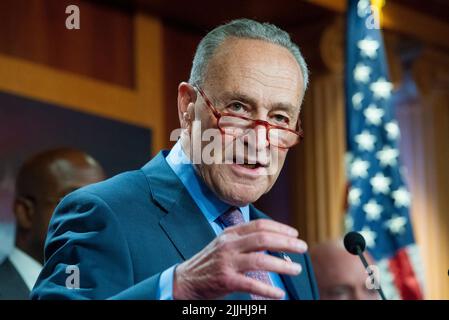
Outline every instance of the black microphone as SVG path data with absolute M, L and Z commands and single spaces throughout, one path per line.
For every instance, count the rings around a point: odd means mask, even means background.
M 373 276 L 373 271 L 368 270 L 369 266 L 363 254 L 364 250 L 365 250 L 366 244 L 364 237 L 360 233 L 356 232 L 350 232 L 345 235 L 344 240 L 344 246 L 348 252 L 354 255 L 358 255 L 362 262 L 369 276 Z M 379 283 L 378 287 L 376 289 L 383 300 L 387 300 L 385 296 Z

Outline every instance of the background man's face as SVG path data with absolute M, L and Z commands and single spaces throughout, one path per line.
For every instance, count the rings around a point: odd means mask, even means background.
M 14 210 L 17 220 L 16 246 L 40 262 L 44 260 L 43 254 L 48 225 L 56 206 L 65 195 L 81 187 L 103 180 L 105 176 L 103 169 L 93 158 L 81 151 L 68 148 L 62 148 L 45 151 L 29 159 L 22 167 L 17 178 L 17 194 L 14 203 Z
M 274 124 L 285 124 L 292 129 L 296 129 L 303 89 L 303 80 L 299 66 L 291 53 L 283 47 L 258 40 L 229 38 L 217 50 L 207 67 L 202 88 L 215 106 L 221 112 L 229 112 L 251 118 L 264 120 Z M 257 152 L 258 165 L 254 168 L 238 164 L 201 164 L 196 167 L 206 183 L 222 200 L 234 205 L 244 205 L 256 201 L 260 196 L 269 191 L 276 180 L 285 161 L 287 150 L 269 146 L 266 136 L 266 132 L 264 126 L 258 126 L 258 138 L 254 148 Z M 215 118 L 205 104 L 203 100 L 199 94 L 195 104 L 195 115 L 197 120 L 201 120 L 201 131 L 218 126 Z M 245 160 L 247 157 L 248 145 L 245 145 Z
M 105 176 L 102 168 L 95 163 L 90 164 L 87 159 L 85 162 L 75 161 L 79 159 L 62 159 L 56 160 L 47 168 L 49 177 L 49 184 L 42 187 L 43 193 L 36 203 L 36 219 L 40 219 L 33 224 L 36 229 L 38 246 L 42 246 L 45 241 L 47 233 L 48 225 L 56 206 L 62 198 L 71 192 L 84 186 L 104 180 Z
M 325 243 L 311 248 L 310 252 L 320 294 L 321 300 L 379 300 L 379 295 L 377 291 L 366 286 L 367 279 L 369 280 L 368 275 L 358 257 L 347 252 L 342 246 L 335 243 Z M 374 261 L 370 255 L 365 253 L 368 263 L 373 266 Z

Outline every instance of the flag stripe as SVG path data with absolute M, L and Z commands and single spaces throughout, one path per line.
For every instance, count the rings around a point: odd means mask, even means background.
M 406 248 L 399 250 L 393 258 L 389 260 L 390 271 L 394 274 L 394 281 L 396 286 L 399 290 L 402 299 L 409 300 L 419 300 L 423 298 L 418 280 L 416 277 L 406 249 Z
M 415 275 L 418 281 L 420 289 L 421 289 L 421 294 L 424 298 L 426 296 L 425 287 L 425 282 L 424 280 L 425 276 L 425 272 L 423 264 L 421 262 L 421 256 L 420 254 L 418 245 L 414 244 L 413 244 L 406 247 L 407 253 L 409 258 Z
M 381 260 L 376 262 L 376 264 L 379 268 L 380 276 L 380 283 L 384 292 L 385 295 L 388 300 L 400 300 L 401 298 L 400 294 L 394 283 L 393 279 L 393 275 L 390 270 L 389 263 L 389 259 L 383 259 Z

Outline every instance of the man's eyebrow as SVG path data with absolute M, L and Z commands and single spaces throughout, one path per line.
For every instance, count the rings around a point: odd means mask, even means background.
M 233 100 L 237 100 L 250 105 L 254 106 L 258 104 L 256 100 L 250 96 L 244 93 L 236 91 L 235 92 L 231 92 L 227 91 L 229 92 L 224 92 L 221 96 L 221 101 Z M 292 115 L 294 115 L 295 111 L 295 110 L 299 109 L 299 107 L 290 103 L 287 103 L 279 102 L 272 105 L 271 104 L 271 109 L 280 110 L 286 111 Z
M 292 115 L 295 115 L 296 111 L 301 109 L 296 105 L 295 105 L 288 103 L 275 103 L 272 109 L 279 110 L 283 110 L 288 113 Z
M 220 97 L 222 101 L 235 100 L 237 100 L 247 104 L 254 105 L 252 106 L 257 105 L 257 101 L 253 98 L 250 96 L 246 94 L 241 92 L 235 91 L 229 92 L 231 91 L 225 91 Z

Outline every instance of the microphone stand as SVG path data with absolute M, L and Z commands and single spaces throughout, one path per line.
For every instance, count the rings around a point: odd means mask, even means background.
M 372 270 L 368 271 L 368 268 L 369 266 L 366 260 L 360 247 L 361 246 L 356 246 L 357 254 L 361 260 L 365 268 L 365 270 L 367 270 L 369 276 L 371 276 L 373 275 L 373 271 Z M 379 284 L 376 289 L 383 300 L 387 300 L 379 283 Z

